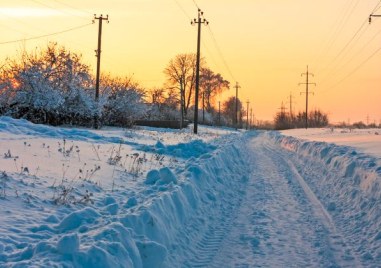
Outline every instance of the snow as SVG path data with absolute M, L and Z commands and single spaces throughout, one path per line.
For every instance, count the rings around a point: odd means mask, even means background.
M 381 202 L 381 167 L 376 156 L 368 154 L 362 148 L 297 138 L 277 132 L 252 131 L 248 132 L 200 126 L 198 135 L 192 135 L 191 129 L 175 130 L 144 128 L 125 130 L 118 128 L 105 128 L 101 130 L 50 127 L 0 116 L 0 235 L 0 267 L 376 267 L 381 265 Z M 299 135 L 314 137 L 336 135 L 337 141 L 342 133 L 329 134 L 327 130 L 320 130 L 321 134 L 300 131 Z
M 292 136 L 297 138 L 304 139 L 312 141 L 319 141 L 354 147 L 355 148 L 360 151 L 377 157 L 381 157 L 381 129 L 359 129 L 325 128 L 318 129 L 299 129 L 285 130 L 280 132 L 287 136 Z

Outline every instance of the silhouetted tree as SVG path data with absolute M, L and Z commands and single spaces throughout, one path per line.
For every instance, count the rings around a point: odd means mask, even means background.
M 216 95 L 219 94 L 225 90 L 229 89 L 229 81 L 223 79 L 223 78 L 220 73 L 215 74 L 211 69 L 207 68 L 203 68 L 201 69 L 200 80 L 200 87 L 204 96 L 206 107 L 206 111 L 211 112 L 212 112 L 212 107 Z
M 233 96 L 232 96 L 223 103 L 222 108 L 223 115 L 226 117 L 228 125 L 233 126 L 234 126 L 236 118 L 236 98 Z M 242 124 L 242 118 L 245 113 L 245 111 L 243 108 L 242 102 L 238 99 L 238 123 L 240 127 Z
M 196 54 L 180 54 L 171 59 L 168 65 L 165 69 L 164 72 L 167 77 L 167 81 L 169 85 L 177 87 L 179 99 L 182 99 L 181 107 L 183 108 L 184 115 L 187 115 L 190 106 L 193 100 L 193 92 L 195 87 L 196 67 Z
M 275 129 L 284 129 L 297 128 L 301 128 L 305 127 L 305 112 L 299 112 L 298 114 L 294 115 L 291 117 L 288 113 L 284 112 L 278 112 L 275 117 L 274 120 Z M 328 125 L 329 124 L 328 115 L 324 113 L 319 110 L 314 110 L 309 113 L 308 118 L 308 127 L 314 128 L 319 127 L 324 127 Z

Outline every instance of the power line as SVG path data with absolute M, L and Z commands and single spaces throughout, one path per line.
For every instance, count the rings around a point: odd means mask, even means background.
M 369 57 L 359 65 L 355 68 L 346 76 L 338 82 L 333 86 L 322 92 L 326 92 L 336 87 L 348 78 L 359 69 L 375 55 L 377 54 L 377 53 L 381 48 L 377 50 Z M 339 54 L 343 52 L 355 38 L 360 32 L 366 24 L 368 20 L 366 19 L 362 24 L 360 27 L 340 52 Z M 372 14 L 381 8 L 381 0 L 380 0 L 373 9 L 371 13 Z M 377 33 L 373 38 L 364 45 L 356 55 L 357 55 L 366 47 L 370 44 L 370 42 L 380 33 Z M 358 37 L 356 41 L 356 42 L 361 38 L 365 31 L 363 31 Z M 351 62 L 355 57 L 353 55 L 347 63 Z M 325 78 L 322 83 L 323 85 L 327 80 L 327 78 Z M 329 77 L 332 72 L 326 75 L 326 77 Z M 349 49 L 347 52 L 350 51 Z M 366 27 L 365 30 L 367 29 Z
M 188 19 L 189 20 L 191 21 L 192 20 L 190 16 L 181 5 L 177 0 L 174 0 L 177 5 L 185 15 Z
M 14 28 L 7 25 L 1 24 L 0 25 L 1 26 L 8 28 L 14 32 L 17 32 L 22 34 L 26 34 L 26 32 L 21 31 L 15 28 Z
M 313 92 L 309 92 L 309 85 L 315 85 L 316 87 L 316 83 L 313 83 L 309 82 L 309 76 L 314 76 L 314 74 L 310 73 L 309 72 L 308 67 L 307 65 L 307 69 L 306 73 L 302 73 L 301 76 L 305 75 L 306 77 L 306 82 L 304 83 L 299 83 L 299 85 L 306 85 L 306 92 L 301 92 L 301 94 L 305 93 L 306 95 L 306 104 L 305 121 L 305 127 L 307 130 L 308 126 L 308 100 L 309 94 L 314 94 Z
M 195 0 L 192 0 L 195 5 L 197 8 L 197 9 L 201 9 L 200 8 L 196 2 Z
M 352 2 L 347 2 L 347 4 L 349 5 L 345 6 L 342 16 L 337 16 L 337 18 L 332 28 L 333 30 L 329 39 L 326 43 L 325 48 L 320 55 L 322 56 L 317 55 L 314 61 L 315 64 L 317 60 L 328 53 L 331 49 L 334 43 L 336 42 L 340 27 L 342 24 L 346 19 L 347 13 L 350 9 L 351 4 L 352 6 L 353 0 L 350 1 Z M 318 71 L 320 68 L 319 66 Z
M 13 20 L 20 24 L 26 25 L 29 29 L 31 25 L 20 19 L 13 17 L 10 16 L 6 14 L 0 10 L 1 15 L 7 17 L 8 19 Z M 33 28 L 43 32 L 47 32 L 43 29 L 38 27 L 31 27 Z
M 76 10 L 87 15 L 93 15 L 93 14 L 85 10 L 80 9 L 66 3 L 62 2 L 58 0 L 52 0 L 55 1 L 55 2 L 70 8 L 74 10 Z
M 86 19 L 87 20 L 87 18 L 85 18 L 85 17 L 74 14 L 71 12 L 66 11 L 61 9 L 58 9 L 46 4 L 41 2 L 37 0 L 30 0 L 33 2 L 46 7 L 50 9 L 55 10 L 63 14 L 69 15 L 71 16 L 75 16 L 82 19 Z
M 17 43 L 17 42 L 33 40 L 47 37 L 61 34 L 72 31 L 80 29 L 90 25 L 92 25 L 92 23 L 89 23 L 87 24 L 75 27 L 65 30 L 53 33 L 27 38 L 15 40 L 10 41 L 0 42 L 0 45 L 13 43 Z
M 336 70 L 340 70 L 341 69 L 345 66 L 348 66 L 349 62 L 350 63 L 366 49 L 364 48 L 367 48 L 377 36 L 381 34 L 381 30 L 379 30 L 369 41 L 358 50 L 356 54 L 353 55 L 350 59 L 340 66 L 340 68 L 336 68 Z M 332 76 L 334 76 L 336 75 L 338 71 L 337 71 L 333 73 Z M 324 84 L 327 80 L 325 80 L 320 84 Z
M 211 51 L 208 47 L 204 41 L 205 40 L 201 40 L 203 48 L 205 48 L 209 57 L 210 57 L 215 66 L 219 69 L 221 69 L 218 65 L 218 64 L 215 58 L 211 52 Z
M 213 41 L 217 50 L 217 51 L 221 58 L 223 63 L 229 74 L 234 81 L 236 81 L 235 77 L 232 72 L 225 59 L 219 46 L 212 30 L 211 29 L 210 25 L 207 26 L 209 27 L 207 27 L 211 35 Z
M 324 93 L 336 87 L 346 80 L 347 79 L 356 72 L 365 64 L 377 54 L 381 49 L 381 47 L 380 47 L 375 51 L 371 54 L 371 55 L 355 68 L 347 75 L 338 82 L 335 85 L 324 91 L 322 92 Z
M 368 28 L 364 28 L 368 21 L 368 19 L 365 19 L 361 25 L 348 41 L 344 46 L 334 58 L 327 66 L 325 69 L 330 66 L 338 60 L 339 58 L 344 59 L 345 55 L 347 55 L 353 48 L 353 47 L 361 38 L 364 35 Z M 328 79 L 333 76 L 332 73 L 337 73 L 337 68 L 340 64 L 341 63 L 337 63 L 332 70 L 333 71 L 328 71 L 325 75 L 323 80 L 322 80 L 321 84 L 325 84 Z M 372 13 L 379 9 L 380 7 L 381 1 L 379 1 L 374 8 L 372 12 Z M 357 4 L 357 2 L 355 6 L 356 8 Z
M 355 38 L 363 28 L 366 25 L 367 21 L 368 20 L 365 20 L 360 27 L 356 32 L 346 44 L 335 57 L 327 67 L 335 62 L 344 52 Z M 354 9 L 353 8 L 350 14 L 352 14 Z M 356 7 L 358 3 L 358 1 L 355 6 L 353 7 Z M 341 31 L 343 27 L 342 27 L 340 31 Z M 359 37 L 360 38 L 362 35 Z
M 372 11 L 371 14 L 372 14 L 377 11 L 381 8 L 381 0 L 380 0 L 378 4 L 376 6 Z
M 364 28 L 367 22 L 367 20 L 365 20 L 360 27 L 356 32 L 346 44 L 335 57 L 327 66 L 326 68 L 327 68 L 333 64 L 344 52 L 345 51 L 360 32 L 363 29 L 365 29 L 358 37 L 356 41 L 353 45 L 357 43 L 357 42 L 364 34 L 367 29 L 368 28 Z M 332 72 L 328 72 L 325 76 L 322 83 L 323 85 L 325 82 L 330 76 Z M 334 70 L 337 68 L 333 68 Z M 350 51 L 349 49 L 348 51 Z

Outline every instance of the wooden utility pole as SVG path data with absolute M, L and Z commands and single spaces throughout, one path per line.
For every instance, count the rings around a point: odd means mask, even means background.
M 283 115 L 287 114 L 286 113 L 287 108 L 285 106 L 283 101 L 282 100 L 281 107 L 277 109 L 281 110 L 281 114 Z
M 309 74 L 308 66 L 307 64 L 307 69 L 306 73 L 302 73 L 301 76 L 305 75 L 306 77 L 306 82 L 304 83 L 299 83 L 299 85 L 303 85 L 302 84 L 306 85 L 306 92 L 301 92 L 300 94 L 306 93 L 306 103 L 305 120 L 305 127 L 307 130 L 308 126 L 308 98 L 309 94 L 314 94 L 313 92 L 309 92 L 309 85 L 315 85 L 316 87 L 316 83 L 313 83 L 309 82 L 309 76 L 315 77 L 314 76 L 314 74 L 310 73 Z
M 291 92 L 290 93 L 289 99 L 290 109 L 289 107 L 290 110 L 289 111 L 291 119 L 293 116 L 293 112 L 292 114 L 293 109 L 292 111 L 293 100 L 293 96 Z
M 202 121 L 204 125 L 205 123 L 205 92 L 203 92 L 202 95 L 202 106 L 203 112 L 202 116 L 203 114 L 203 118 Z
M 249 103 L 251 102 L 247 101 L 246 104 L 247 102 L 247 119 L 246 130 L 250 129 L 249 128 Z
M 107 14 L 104 18 L 102 14 L 98 17 L 94 14 L 93 24 L 94 22 L 95 24 L 95 20 L 99 20 L 98 33 L 98 47 L 96 51 L 97 62 L 96 79 L 96 85 L 95 100 L 98 104 L 99 98 L 99 94 L 100 74 L 100 70 L 101 50 L 102 30 L 102 25 L 104 20 L 108 22 L 109 22 Z M 97 129 L 99 128 L 99 116 L 100 115 L 96 114 L 94 120 L 94 128 Z
M 184 95 L 183 91 L 184 93 L 183 87 L 182 78 L 180 78 L 180 108 L 180 131 L 183 127 L 184 119 L 184 103 L 183 105 L 184 99 Z
M 237 81 L 235 86 L 236 92 L 235 107 L 235 121 L 236 131 L 238 128 L 238 90 L 240 87 Z
M 206 26 L 209 22 L 204 18 L 200 18 L 203 16 L 203 12 L 199 9 L 198 10 L 198 18 L 193 20 L 191 23 L 192 25 L 197 24 L 198 26 L 197 50 L 196 71 L 195 95 L 195 101 L 194 122 L 194 134 L 197 134 L 198 128 L 198 105 L 199 85 L 199 80 L 200 60 L 200 52 L 201 32 L 201 24 L 205 24 Z
M 381 17 L 381 15 L 374 14 L 370 14 L 369 19 L 369 23 L 370 25 L 372 21 L 372 17 Z
M 253 112 L 251 107 L 250 110 L 250 129 L 253 125 Z
M 221 107 L 220 106 L 221 102 L 219 100 L 218 105 L 219 105 L 218 108 L 219 106 L 218 114 L 218 118 L 219 126 L 221 126 Z

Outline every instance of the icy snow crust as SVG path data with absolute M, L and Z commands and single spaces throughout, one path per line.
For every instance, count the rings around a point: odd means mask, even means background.
M 238 132 L 226 130 L 200 128 L 200 135 L 149 129 L 130 131 L 111 129 L 101 131 L 55 128 L 32 124 L 26 121 L 0 117 L 0 155 L 10 150 L 13 157 L 0 158 L 0 191 L 7 194 L 0 197 L 0 267 L 222 267 L 376 267 L 381 265 L 381 237 L 380 168 L 376 158 L 357 152 L 354 148 L 319 142 L 312 142 L 284 136 L 276 132 Z M 59 205 L 53 204 L 52 197 L 56 190 L 55 186 L 62 181 L 65 186 L 72 183 L 76 186 L 73 194 L 77 201 Z M 100 169 L 92 177 L 80 178 L 77 171 L 85 165 L 101 165 Z M 80 153 L 64 156 L 56 149 L 62 147 L 64 137 L 68 145 L 78 146 Z M 134 174 L 133 161 L 138 154 L 149 160 L 142 164 L 139 174 Z M 108 160 L 116 149 L 124 153 L 116 166 Z M 87 201 L 82 201 L 87 190 L 93 194 Z M 21 166 L 28 166 L 29 171 L 20 170 Z

